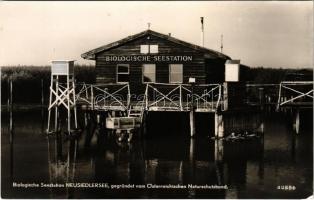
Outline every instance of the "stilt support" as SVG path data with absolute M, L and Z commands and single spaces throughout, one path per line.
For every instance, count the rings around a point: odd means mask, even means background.
M 293 126 L 294 129 L 296 134 L 299 134 L 300 128 L 300 113 L 299 109 L 297 109 L 294 117 Z
M 51 112 L 54 108 L 55 112 L 54 128 L 53 132 L 56 132 L 58 127 L 59 107 L 62 106 L 66 108 L 67 114 L 67 131 L 70 135 L 72 126 L 71 127 L 71 123 L 74 119 L 74 126 L 76 130 L 78 127 L 77 122 L 76 99 L 75 91 L 74 74 L 74 61 L 52 61 L 51 76 L 50 94 L 48 112 L 48 120 L 47 133 L 50 133 Z M 66 79 L 66 83 L 61 82 L 63 77 L 67 78 Z M 74 118 L 72 121 L 71 112 L 72 110 L 74 113 Z
M 190 136 L 193 137 L 195 136 L 195 114 L 193 110 L 192 109 L 189 113 L 190 125 Z
M 216 138 L 220 138 L 224 137 L 224 124 L 223 115 L 221 114 L 215 113 L 215 136 Z
M 223 159 L 224 150 L 223 149 L 223 141 L 221 140 L 215 140 L 215 161 L 222 161 Z

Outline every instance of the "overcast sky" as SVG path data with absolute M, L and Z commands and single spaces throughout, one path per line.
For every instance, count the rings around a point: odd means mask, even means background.
M 240 59 L 242 63 L 250 66 L 285 67 L 313 67 L 313 5 L 312 1 L 302 2 L 257 2 L 0 2 L 0 66 L 9 65 L 48 65 L 53 59 L 73 59 L 80 63 L 94 63 L 83 59 L 79 56 L 87 51 L 137 33 L 147 29 L 147 23 L 151 22 L 151 29 L 166 34 L 171 33 L 173 37 L 195 44 L 200 44 L 200 17 L 204 16 L 205 36 L 205 47 L 220 51 L 220 35 L 224 34 L 224 53 L 235 59 Z

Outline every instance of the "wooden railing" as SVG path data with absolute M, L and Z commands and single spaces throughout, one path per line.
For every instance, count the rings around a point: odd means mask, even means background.
M 279 88 L 277 105 L 277 109 L 279 109 L 281 105 L 282 106 L 286 105 L 295 106 L 313 106 L 313 85 L 314 81 L 284 81 L 280 83 Z
M 205 112 L 217 110 L 221 102 L 222 97 L 221 84 L 200 84 L 196 85 L 184 84 L 176 84 L 154 83 L 147 83 L 144 97 L 145 101 L 145 109 L 155 111 L 187 111 L 194 107 L 195 107 L 196 111 L 203 111 Z
M 110 109 L 111 110 L 128 110 L 130 103 L 130 89 L 129 84 L 86 84 L 76 84 L 78 91 L 76 96 L 77 102 L 81 102 L 90 105 L 91 109 L 106 110 Z
M 146 85 L 144 94 L 140 94 L 133 102 L 130 98 L 131 97 L 129 84 L 101 84 L 97 85 L 91 84 L 82 84 L 76 84 L 76 99 L 78 103 L 86 104 L 90 105 L 91 109 L 106 110 L 110 109 L 111 110 L 117 109 L 118 110 L 128 110 L 132 109 L 135 110 L 166 111 L 187 111 L 194 107 L 196 111 L 203 112 L 216 111 L 222 100 L 222 86 L 219 84 L 200 84 L 196 85 L 184 84 L 146 83 Z M 191 104 L 193 99 L 193 105 Z
M 91 109 L 106 110 L 119 110 L 130 111 L 130 109 L 137 110 L 164 111 L 188 111 L 192 108 L 199 112 L 209 112 L 216 111 L 223 102 L 222 84 L 197 84 L 193 85 L 189 84 L 147 83 L 144 92 L 138 95 L 132 94 L 132 101 L 130 92 L 131 93 L 129 84 L 82 84 L 78 83 L 76 86 L 76 103 L 89 105 Z M 302 106 L 302 105 L 313 106 L 313 81 L 299 82 L 288 82 L 286 81 L 279 84 L 246 84 L 246 104 L 253 105 L 268 104 L 278 108 L 285 105 Z

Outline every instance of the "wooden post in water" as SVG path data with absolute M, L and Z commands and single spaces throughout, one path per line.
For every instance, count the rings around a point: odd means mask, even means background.
M 221 164 L 223 160 L 224 155 L 223 142 L 222 140 L 215 140 L 215 149 L 214 154 L 215 160 L 215 168 L 217 179 L 218 185 L 222 185 L 223 179 L 223 177 L 220 169 L 222 164 Z
M 10 105 L 10 77 L 7 81 L 7 111 L 9 111 Z
M 294 118 L 293 127 L 297 135 L 298 133 L 299 135 L 300 125 L 300 110 L 298 109 L 296 109 L 296 112 Z
M 85 111 L 84 114 L 84 128 L 86 128 L 88 123 L 87 111 Z
M 9 127 L 10 135 L 10 141 L 13 141 L 13 82 L 11 78 L 10 77 L 9 86 L 9 108 L 8 106 L 10 117 Z
M 58 112 L 59 114 L 58 109 L 58 105 L 56 105 L 55 108 L 55 122 L 54 126 L 55 124 L 54 128 L 56 132 L 58 128 Z M 56 80 L 56 96 L 58 96 L 59 90 L 58 91 L 59 85 L 59 77 L 57 74 L 56 78 L 55 82 Z
M 215 136 L 216 138 L 220 138 L 224 137 L 224 122 L 223 115 L 216 112 L 215 115 Z
M 260 106 L 261 110 L 264 110 L 265 103 L 264 88 L 259 88 L 259 101 L 261 108 Z
M 190 136 L 193 137 L 195 136 L 195 120 L 194 116 L 195 117 L 193 109 L 191 109 L 189 113 L 190 125 Z
M 223 141 L 221 140 L 215 140 L 215 161 L 222 161 L 223 159 Z
M 9 137 L 10 145 L 10 177 L 12 180 L 10 181 L 13 181 L 13 177 L 14 163 L 14 150 L 13 146 L 14 144 L 13 139 L 14 141 L 13 123 L 13 83 L 11 77 L 8 81 L 8 99 L 8 103 L 9 119 L 9 129 L 10 139 Z
M 70 135 L 71 129 L 71 112 L 70 105 L 71 107 L 70 102 L 70 83 L 69 76 L 67 76 L 67 93 L 66 91 L 67 95 L 67 117 L 68 121 L 67 126 L 68 132 Z
M 41 126 L 41 131 L 44 132 L 44 94 L 43 90 L 44 92 L 43 85 L 43 79 L 41 79 L 41 119 L 42 117 Z
M 278 98 L 277 102 L 276 111 L 279 112 L 280 111 L 281 97 L 282 93 L 281 95 L 282 85 L 282 83 L 280 83 L 279 87 Z
M 259 131 L 262 135 L 264 132 L 264 122 L 262 121 L 259 128 Z
M 195 178 L 196 180 L 195 174 L 196 176 L 196 169 L 195 171 L 196 166 L 195 161 L 196 163 L 195 156 L 195 141 L 192 137 L 190 140 L 188 163 L 188 166 L 190 170 L 189 169 L 188 173 L 183 173 L 187 175 L 185 176 L 189 181 L 190 184 L 195 184 Z M 191 197 L 195 197 L 195 190 L 193 189 L 189 189 L 188 191 L 190 199 Z
M 229 101 L 228 97 L 229 99 L 228 95 L 229 96 L 228 92 L 228 88 L 229 86 L 227 82 L 224 82 L 223 85 L 223 110 L 226 111 L 228 110 L 229 106 Z
M 42 108 L 44 104 L 44 88 L 43 79 L 41 79 L 41 104 Z
M 93 85 L 91 85 L 91 109 L 94 110 L 94 98 L 93 89 Z
M 192 87 L 191 88 L 191 100 L 189 116 L 190 128 L 190 136 L 193 137 L 195 136 L 195 114 L 194 97 L 194 90 L 195 78 L 189 78 L 189 81 Z

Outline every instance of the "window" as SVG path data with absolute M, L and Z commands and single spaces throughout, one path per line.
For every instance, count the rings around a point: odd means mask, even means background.
M 153 53 L 158 53 L 158 45 L 140 45 L 140 53 L 144 54 Z
M 150 53 L 158 53 L 158 45 L 150 45 Z
M 156 82 L 156 65 L 154 64 L 143 64 L 143 79 L 142 79 L 144 83 L 151 82 Z
M 183 64 L 170 64 L 169 67 L 169 82 L 172 83 L 182 83 L 183 81 Z
M 117 83 L 124 83 L 129 82 L 129 65 L 127 64 L 118 64 L 117 67 Z
M 145 54 L 149 53 L 149 45 L 140 45 L 140 53 Z

